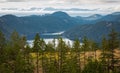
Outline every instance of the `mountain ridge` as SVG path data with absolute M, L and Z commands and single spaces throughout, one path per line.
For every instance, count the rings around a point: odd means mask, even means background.
M 0 22 L 1 32 L 2 30 L 5 34 L 5 31 L 11 31 L 11 32 L 15 30 L 20 34 L 22 34 L 26 35 L 39 33 L 52 32 L 57 32 L 66 30 L 74 26 L 74 25 L 78 25 L 76 21 L 77 20 L 75 20 L 66 13 L 62 12 L 57 12 L 52 14 L 41 16 L 31 16 L 23 17 L 19 17 L 12 15 L 5 15 L 1 17 L 0 18 L 1 21 Z M 6 27 L 10 29 L 4 29 L 4 30 L 1 28 L 6 28 Z M 4 24 L 5 26 L 2 25 Z
M 16 30 L 19 34 L 24 35 L 25 35 L 29 38 L 28 36 L 32 37 L 37 33 L 41 33 L 39 34 L 46 33 L 51 33 L 63 31 L 66 31 L 65 34 L 62 34 L 65 36 L 71 39 L 74 39 L 70 37 L 67 36 L 73 36 L 74 34 L 81 35 L 82 33 L 86 33 L 87 29 L 93 28 L 91 27 L 95 26 L 94 27 L 93 29 L 90 29 L 93 31 L 93 30 L 94 29 L 99 26 L 105 29 L 101 30 L 98 31 L 102 31 L 106 31 L 104 30 L 108 28 L 104 28 L 103 24 L 107 25 L 106 23 L 112 22 L 115 25 L 119 27 L 120 27 L 118 24 L 120 23 L 120 16 L 119 12 L 114 13 L 106 15 L 107 16 L 101 16 L 103 15 L 96 14 L 92 16 L 86 17 L 79 17 L 81 16 L 76 17 L 72 17 L 67 14 L 67 13 L 60 11 L 50 14 L 42 15 L 34 15 L 30 16 L 18 17 L 14 15 L 8 14 L 10 15 L 5 15 L 0 17 L 0 30 L 4 33 L 5 33 L 6 36 L 9 36 L 12 31 Z M 79 30 L 76 30 L 78 31 L 73 30 L 74 28 L 78 27 L 76 28 L 80 27 L 78 28 L 83 32 L 78 34 Z M 68 34 L 70 31 L 75 31 L 73 34 Z M 95 19 L 89 20 L 86 19 L 90 18 L 94 18 L 95 15 Z M 84 26 L 86 29 L 83 29 Z M 100 28 L 96 29 L 96 32 L 98 29 Z M 88 31 L 90 34 L 90 30 Z M 115 29 L 117 28 L 116 26 Z M 107 33 L 109 32 L 104 32 Z M 109 24 L 108 26 L 110 26 Z M 66 32 L 67 32 L 68 32 L 67 34 Z M 92 33 L 91 34 L 92 36 Z

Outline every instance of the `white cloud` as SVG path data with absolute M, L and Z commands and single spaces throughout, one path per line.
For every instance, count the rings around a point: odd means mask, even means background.
M 52 13 L 52 12 L 60 10 L 63 11 L 67 12 L 72 15 L 82 15 L 87 14 L 87 15 L 96 13 L 105 14 L 111 13 L 114 12 L 120 11 L 120 0 L 0 0 L 0 14 L 10 13 L 14 14 L 16 11 L 16 14 L 28 14 L 26 13 L 31 14 L 35 13 L 37 14 Z M 44 10 L 45 8 L 49 8 L 47 7 L 51 7 L 54 9 L 52 10 Z M 34 11 L 29 10 L 32 8 L 43 8 L 38 10 L 34 9 L 33 9 Z M 75 9 L 88 9 L 86 10 L 75 10 Z M 6 7 L 9 10 L 5 10 Z M 74 9 L 72 9 L 72 8 L 76 8 Z
M 27 0 L 25 0 L 5 0 L 8 2 L 23 2 Z
M 0 0 L 0 2 L 4 1 L 5 2 L 29 2 L 33 1 L 31 2 L 40 1 L 38 2 L 45 1 L 47 4 L 47 2 L 54 3 L 64 3 L 68 4 L 66 3 L 79 4 L 95 4 L 96 2 L 96 4 L 109 3 L 116 3 L 120 2 L 120 0 Z

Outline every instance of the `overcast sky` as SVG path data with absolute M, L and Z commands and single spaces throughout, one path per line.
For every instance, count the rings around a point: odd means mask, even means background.
M 71 15 L 74 16 L 79 16 L 77 15 L 84 16 L 94 14 L 108 14 L 114 12 L 119 12 L 120 10 L 120 0 L 0 0 L 0 15 L 9 14 L 24 15 L 28 15 L 35 14 L 40 15 L 38 14 L 52 13 L 56 11 L 62 11 L 66 12 Z

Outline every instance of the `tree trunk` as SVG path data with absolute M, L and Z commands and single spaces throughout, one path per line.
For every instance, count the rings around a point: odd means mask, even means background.
M 39 53 L 37 51 L 37 59 L 36 63 L 37 67 L 37 73 L 39 73 L 39 64 L 38 66 L 39 62 Z

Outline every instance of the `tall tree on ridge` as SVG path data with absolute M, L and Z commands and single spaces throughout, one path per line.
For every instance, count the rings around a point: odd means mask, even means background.
M 83 63 L 85 67 L 85 63 L 86 59 L 85 60 L 86 57 L 85 53 L 88 49 L 89 50 L 90 45 L 89 47 L 89 42 L 86 36 L 85 38 L 84 36 L 83 41 L 82 50 L 84 55 L 84 59 Z
M 73 47 L 75 54 L 76 57 L 75 57 L 77 61 L 77 66 L 76 69 L 77 67 L 77 72 L 80 73 L 81 73 L 81 64 L 80 60 L 81 62 L 80 55 L 81 48 L 80 43 L 78 39 L 76 40 L 75 41 L 73 45 Z
M 104 72 L 108 72 L 109 73 L 109 69 L 107 69 L 107 65 L 109 65 L 109 62 L 106 61 L 110 58 L 106 57 L 109 55 L 107 54 L 108 48 L 108 40 L 104 37 L 102 38 L 101 47 L 102 51 L 100 59 L 101 59 L 101 62 L 104 68 Z
M 34 52 L 36 53 L 36 68 L 37 70 L 36 69 L 37 73 L 39 73 L 39 56 L 40 44 L 40 37 L 38 32 L 35 36 L 34 40 L 33 51 Z
M 114 66 L 115 68 L 115 64 L 118 64 L 115 62 L 117 62 L 115 58 L 114 52 L 114 48 L 115 49 L 119 47 L 119 37 L 117 32 L 113 29 L 112 29 L 109 35 L 109 37 L 108 42 L 111 55 L 111 66 L 110 67 L 113 73 L 115 70 Z

